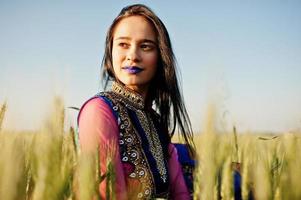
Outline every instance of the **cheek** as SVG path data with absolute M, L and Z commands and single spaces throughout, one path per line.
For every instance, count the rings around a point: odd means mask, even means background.
M 118 62 L 119 58 L 118 60 L 118 54 L 116 50 L 115 49 L 114 47 L 112 50 L 112 63 L 114 68 Z
M 112 51 L 112 63 L 114 68 L 117 67 L 119 67 L 122 61 L 124 56 L 123 56 L 122 52 L 118 51 L 117 49 L 113 48 Z
M 148 66 L 150 66 L 151 70 L 152 68 L 153 73 L 155 73 L 157 69 L 158 61 L 158 55 L 156 54 L 152 55 L 150 55 L 147 60 Z

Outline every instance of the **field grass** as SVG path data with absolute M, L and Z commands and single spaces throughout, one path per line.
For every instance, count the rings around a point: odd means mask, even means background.
M 275 135 L 247 133 L 239 134 L 234 127 L 231 133 L 216 131 L 214 118 L 212 114 L 208 114 L 208 121 L 203 132 L 195 137 L 198 165 L 195 172 L 195 186 L 194 199 L 212 200 L 217 199 L 233 199 L 233 173 L 236 169 L 242 176 L 242 197 L 247 200 L 250 190 L 255 198 L 264 200 L 281 199 L 294 200 L 301 199 L 301 133 L 293 132 Z M 103 175 L 98 173 L 97 156 L 91 155 L 84 155 L 77 150 L 74 130 L 71 126 L 68 130 L 64 130 L 64 105 L 60 99 L 56 97 L 52 114 L 41 129 L 29 132 L 21 131 L 17 132 L 1 129 L 7 105 L 5 103 L 1 106 L 0 117 L 0 200 L 7 200 L 41 200 L 45 200 L 98 199 L 97 186 L 102 180 Z M 107 196 L 113 198 L 113 187 L 108 187 Z M 114 175 L 110 174 L 111 182 L 114 182 Z

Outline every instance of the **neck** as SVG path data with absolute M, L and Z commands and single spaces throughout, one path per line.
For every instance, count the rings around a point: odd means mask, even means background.
M 141 86 L 133 85 L 128 85 L 124 86 L 126 87 L 142 96 L 144 101 L 145 102 L 146 102 L 148 91 L 148 85 Z

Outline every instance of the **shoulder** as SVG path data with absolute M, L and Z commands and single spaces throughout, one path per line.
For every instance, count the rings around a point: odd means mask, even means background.
M 177 152 L 177 150 L 174 144 L 173 143 L 169 143 L 168 148 L 169 155 L 172 157 L 178 157 Z
M 105 106 L 109 107 L 108 97 L 107 99 L 106 94 L 108 93 L 104 92 L 101 92 L 97 94 L 90 98 L 84 102 L 80 109 L 80 113 L 83 109 L 91 108 L 89 107 Z
M 84 103 L 80 110 L 78 117 L 78 129 L 80 145 L 82 150 L 87 151 L 93 151 L 100 143 L 103 144 L 113 141 L 116 142 L 118 139 L 118 126 L 116 118 L 114 116 L 110 106 L 106 102 L 103 98 L 98 98 L 100 97 L 95 96 Z
M 91 116 L 104 115 L 109 116 L 114 114 L 110 105 L 110 101 L 103 96 L 102 94 L 99 94 L 89 99 L 81 106 L 78 116 L 77 120 L 79 124 L 80 119 L 84 116 Z

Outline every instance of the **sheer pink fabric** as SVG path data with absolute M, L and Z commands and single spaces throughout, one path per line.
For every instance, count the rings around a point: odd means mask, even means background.
M 99 144 L 100 146 L 99 150 L 100 160 L 100 169 L 101 173 L 106 173 L 106 160 L 109 152 L 111 154 L 115 168 L 116 176 L 116 183 L 115 187 L 116 191 L 116 198 L 119 200 L 127 199 L 127 188 L 131 188 L 138 184 L 137 180 L 127 178 L 126 174 L 127 172 L 127 166 L 122 163 L 119 154 L 119 141 L 118 136 L 119 131 L 116 119 L 110 108 L 103 99 L 97 98 L 93 98 L 84 105 L 79 115 L 79 134 L 81 149 L 81 151 L 90 152 L 96 149 Z M 169 152 L 171 156 L 168 161 L 171 199 L 178 200 L 184 200 L 189 199 L 189 194 L 182 174 L 182 170 L 178 161 L 178 157 L 176 149 L 171 143 L 169 146 Z M 103 199 L 105 199 L 106 184 L 104 180 L 99 187 L 100 194 Z

